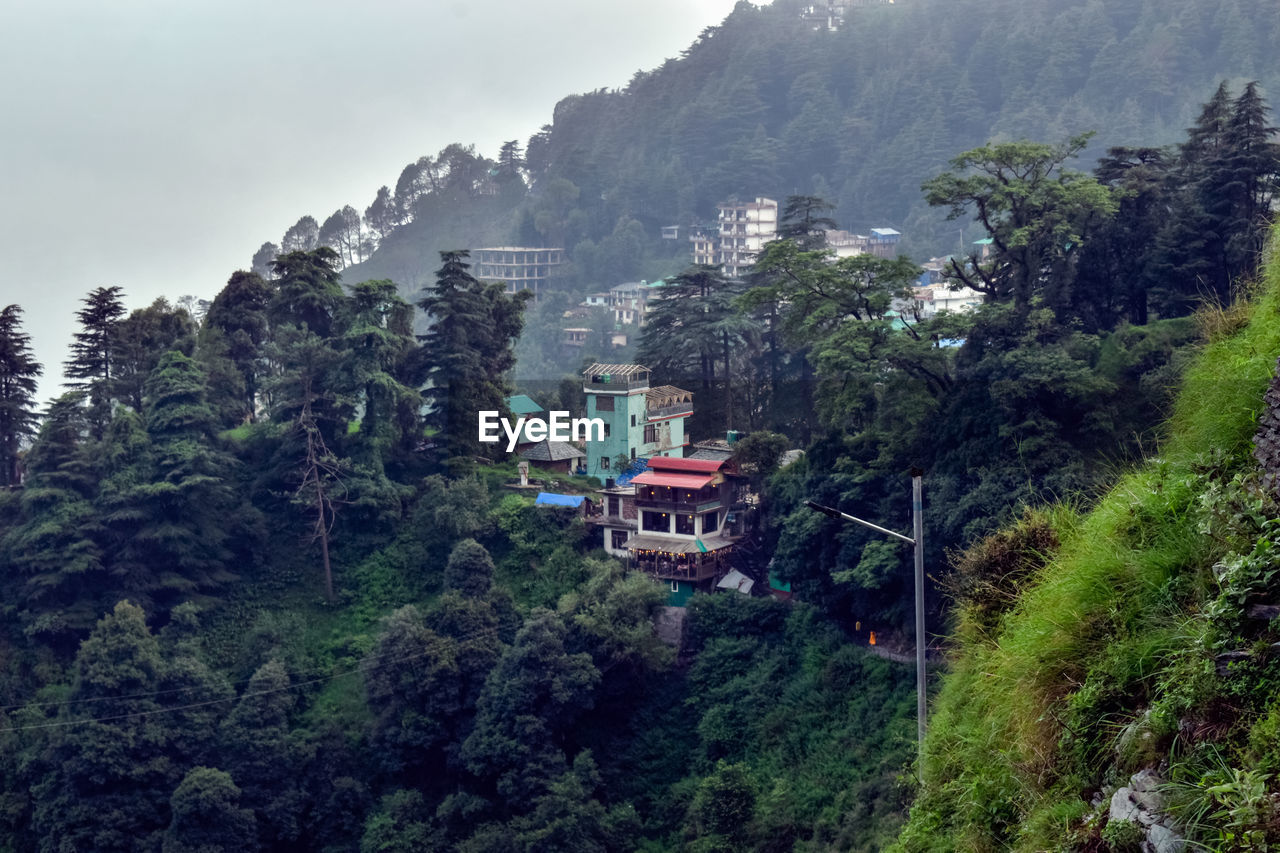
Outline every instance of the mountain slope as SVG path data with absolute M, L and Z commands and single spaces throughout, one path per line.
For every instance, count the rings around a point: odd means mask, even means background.
M 898 850 L 1090 849 L 1137 850 L 1151 820 L 1212 849 L 1255 849 L 1277 837 L 1280 815 L 1270 775 L 1280 768 L 1280 662 L 1269 644 L 1279 639 L 1265 606 L 1276 603 L 1276 494 L 1265 489 L 1250 447 L 1280 348 L 1280 263 L 1273 255 L 1255 301 L 1203 316 L 1211 341 L 1189 369 L 1160 454 L 1120 481 L 1094 510 L 1081 516 L 1065 506 L 1028 515 L 1018 527 L 979 545 L 961 560 L 954 661 L 935 703 L 927 745 L 926 782 L 899 842 Z M 1001 597 L 1021 572 L 1029 577 L 1015 601 Z M 1134 797 L 1161 808 L 1135 810 Z

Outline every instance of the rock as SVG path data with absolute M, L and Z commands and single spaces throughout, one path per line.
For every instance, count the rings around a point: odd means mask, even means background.
M 1256 604 L 1249 608 L 1247 616 L 1251 619 L 1271 621 L 1280 618 L 1280 605 L 1274 604 Z
M 1138 792 L 1147 792 L 1156 791 L 1164 781 L 1156 770 L 1151 768 L 1146 768 L 1131 776 L 1129 787 Z
M 1165 826 L 1157 823 L 1149 827 L 1147 833 L 1147 840 L 1144 847 L 1149 847 L 1152 853 L 1184 853 L 1186 843 L 1177 833 Z
M 1245 650 L 1234 650 L 1218 654 L 1215 658 L 1215 665 L 1218 674 L 1222 676 L 1228 675 L 1230 664 L 1236 662 L 1252 658 L 1252 653 Z
M 1131 800 L 1132 789 L 1125 787 L 1121 787 L 1113 795 L 1111 799 L 1108 820 L 1112 822 L 1123 821 L 1138 823 L 1140 812 L 1138 805 Z
M 1155 771 L 1150 769 L 1144 769 L 1130 778 L 1130 786 L 1133 792 L 1132 799 L 1141 809 L 1151 812 L 1159 812 L 1163 807 L 1163 798 L 1157 789 L 1163 781 Z

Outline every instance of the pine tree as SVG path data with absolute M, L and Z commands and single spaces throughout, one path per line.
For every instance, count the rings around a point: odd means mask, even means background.
M 268 314 L 274 326 L 292 324 L 305 327 L 323 339 L 329 336 L 335 314 L 344 297 L 337 272 L 340 259 L 337 253 L 326 245 L 309 251 L 295 251 L 281 256 L 272 262 L 271 268 L 278 281 Z
M 177 351 L 165 355 L 146 382 L 145 428 L 138 417 L 119 415 L 103 447 L 106 470 L 98 500 L 107 530 L 107 565 L 119 588 L 143 602 L 169 608 L 182 597 L 210 593 L 235 577 L 227 568 L 232 556 L 226 542 L 237 532 L 239 518 L 228 480 L 235 461 L 214 445 L 212 436 L 213 414 L 205 398 L 203 377 L 195 361 Z
M 118 326 L 126 311 L 121 300 L 122 288 L 115 286 L 93 290 L 82 301 L 85 307 L 76 313 L 82 329 L 74 334 L 70 360 L 63 364 L 70 388 L 87 389 L 91 423 L 94 436 L 100 439 L 110 418 L 111 393 L 118 347 Z
M 244 794 L 243 802 L 254 810 L 262 843 L 271 849 L 282 849 L 296 840 L 300 831 L 300 817 L 305 805 L 297 777 L 301 763 L 298 745 L 289 738 L 290 714 L 295 705 L 296 695 L 290 688 L 290 677 L 282 663 L 273 659 L 258 668 L 235 707 L 222 723 L 219 734 L 220 748 L 219 761 L 238 783 Z
M 20 616 L 27 634 L 61 642 L 78 641 L 92 626 L 99 612 L 97 596 L 101 587 L 102 555 L 97 540 L 101 525 L 91 502 L 98 486 L 86 443 L 89 427 L 83 392 L 70 392 L 52 402 L 26 460 L 26 482 L 21 496 L 22 520 L 7 536 L 3 549 L 22 582 L 11 599 L 25 603 Z
M 182 773 L 168 754 L 175 736 L 163 714 L 160 691 L 165 665 L 157 641 L 148 629 L 142 609 L 124 600 L 99 622 L 76 656 L 75 679 L 61 720 L 68 725 L 51 730 L 47 775 L 33 787 L 33 825 L 40 835 L 42 853 L 66 850 L 127 851 L 153 848 L 169 821 L 168 800 Z
M 345 353 L 342 382 L 361 399 L 363 409 L 357 441 L 361 451 L 359 460 L 380 474 L 386 456 L 392 447 L 416 438 L 417 414 L 422 401 L 408 374 L 410 355 L 416 344 L 413 334 L 413 307 L 400 298 L 395 284 L 387 279 L 356 284 L 346 304 L 348 315 L 344 319 L 341 341 Z
M 22 309 L 17 305 L 9 305 L 0 311 L 0 488 L 15 486 L 21 482 L 20 453 L 24 444 L 36 434 L 37 419 L 34 404 L 38 378 L 44 369 L 32 356 L 30 349 L 30 336 L 21 330 Z
M 418 356 L 427 385 L 424 395 L 433 407 L 426 421 L 442 433 L 450 457 L 475 456 L 482 448 L 477 439 L 476 420 L 479 410 L 503 411 L 509 391 L 508 374 L 515 364 L 514 345 L 523 328 L 523 308 L 533 295 L 528 291 L 508 295 L 502 283 L 483 284 L 469 274 L 468 251 L 441 252 L 442 263 L 435 286 L 417 303 L 429 316 L 432 323 L 426 335 L 419 336 L 422 343 Z
M 269 334 L 267 311 L 272 295 L 271 288 L 259 274 L 237 271 L 213 300 L 202 329 L 202 346 L 215 330 L 221 335 L 226 355 L 236 367 L 243 379 L 241 416 L 251 421 L 256 419 L 260 378 L 265 366 L 263 349 Z

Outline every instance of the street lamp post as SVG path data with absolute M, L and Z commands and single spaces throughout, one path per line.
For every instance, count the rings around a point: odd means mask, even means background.
M 890 537 L 913 545 L 914 552 L 916 655 L 917 661 L 917 703 L 918 775 L 923 784 L 924 762 L 923 747 L 926 730 L 926 672 L 924 594 L 922 496 L 922 470 L 912 468 L 912 484 L 913 537 L 906 536 L 843 512 L 811 501 L 804 502 L 808 507 L 829 516 L 858 524 Z

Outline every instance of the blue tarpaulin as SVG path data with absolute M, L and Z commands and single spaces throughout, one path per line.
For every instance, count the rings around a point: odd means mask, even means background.
M 565 506 L 579 508 L 585 499 L 585 496 L 574 496 L 543 492 L 539 492 L 534 505 Z

